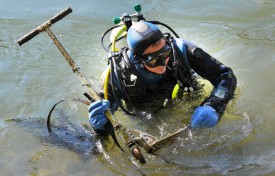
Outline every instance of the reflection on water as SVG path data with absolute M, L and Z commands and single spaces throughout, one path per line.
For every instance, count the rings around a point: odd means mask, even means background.
M 275 155 L 274 126 L 275 93 L 274 70 L 275 53 L 274 12 L 275 4 L 273 0 L 219 1 L 208 0 L 190 1 L 139 1 L 142 6 L 142 10 L 147 20 L 158 20 L 168 24 L 175 29 L 178 34 L 203 48 L 223 63 L 233 68 L 238 80 L 238 84 L 235 99 L 230 102 L 224 115 L 217 127 L 204 130 L 188 131 L 178 138 L 176 142 L 154 155 L 145 155 L 149 164 L 141 165 L 128 154 L 124 154 L 116 147 L 111 138 L 99 138 L 88 132 L 86 126 L 88 124 L 86 106 L 71 104 L 59 107 L 55 112 L 77 125 L 56 128 L 58 136 L 49 135 L 46 128 L 45 121 L 51 106 L 58 101 L 67 97 L 80 97 L 84 92 L 83 87 L 46 34 L 42 33 L 21 47 L 16 44 L 16 40 L 70 5 L 74 12 L 57 23 L 51 28 L 58 38 L 81 69 L 91 80 L 94 85 L 107 64 L 106 55 L 100 45 L 100 38 L 103 31 L 112 26 L 112 18 L 126 12 L 133 13 L 132 7 L 137 1 L 84 1 L 80 2 L 26 1 L 14 2 L 7 0 L 2 0 L 0 8 L 0 81 L 1 85 L 0 94 L 1 101 L 0 112 L 0 167 L 2 175 L 188 175 L 197 175 L 201 174 L 212 175 L 272 175 L 275 171 Z M 202 98 L 196 98 L 195 100 L 182 102 L 169 109 L 145 119 L 129 118 L 121 112 L 115 113 L 127 127 L 137 128 L 150 133 L 160 138 L 173 132 L 184 124 L 188 122 L 194 108 L 201 102 Z

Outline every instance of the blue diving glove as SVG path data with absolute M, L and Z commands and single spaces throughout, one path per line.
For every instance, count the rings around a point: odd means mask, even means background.
M 219 117 L 218 113 L 212 107 L 208 106 L 199 106 L 194 112 L 191 119 L 191 127 L 194 128 L 207 128 L 215 126 L 218 123 Z
M 105 126 L 109 121 L 105 115 L 104 113 L 110 106 L 110 102 L 107 100 L 99 100 L 90 104 L 89 109 L 89 120 L 94 129 L 96 133 L 102 134 L 107 133 L 107 128 L 106 130 Z

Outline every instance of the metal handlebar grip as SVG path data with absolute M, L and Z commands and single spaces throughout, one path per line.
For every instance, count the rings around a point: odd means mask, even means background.
M 28 33 L 18 40 L 17 42 L 19 45 L 20 47 L 22 45 L 33 38 L 40 33 L 37 29 L 34 29 L 34 30 Z
M 50 20 L 51 23 L 53 24 L 60 20 L 66 16 L 73 11 L 72 10 L 69 6 L 68 8 L 62 11 L 58 14 L 52 18 Z

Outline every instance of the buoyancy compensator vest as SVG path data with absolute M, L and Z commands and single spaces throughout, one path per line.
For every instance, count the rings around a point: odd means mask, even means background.
M 168 34 L 164 34 L 167 44 L 172 47 L 173 51 L 171 54 L 170 59 L 168 63 L 166 73 L 160 75 L 149 71 L 143 66 L 143 63 L 139 62 L 139 56 L 135 55 L 128 47 L 123 48 L 121 52 L 121 57 L 116 60 L 116 71 L 115 80 L 116 84 L 120 84 L 118 90 L 124 92 L 119 92 L 120 98 L 124 99 L 127 103 L 140 105 L 145 104 L 149 101 L 153 102 L 153 98 L 158 98 L 163 100 L 171 98 L 171 94 L 175 85 L 178 83 L 181 87 L 190 86 L 190 82 L 192 78 L 191 68 L 188 61 L 187 50 L 183 40 L 178 38 L 174 39 Z

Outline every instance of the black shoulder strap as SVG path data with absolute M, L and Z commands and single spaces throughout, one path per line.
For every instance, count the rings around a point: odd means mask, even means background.
M 128 49 L 130 48 L 126 47 L 122 49 L 122 52 L 123 58 L 122 58 L 125 64 L 125 65 L 127 68 L 131 68 L 131 65 L 128 54 L 126 53 L 130 50 Z
M 187 52 L 185 56 L 183 52 L 182 54 L 182 52 L 179 48 L 179 47 L 176 42 L 177 41 L 173 40 L 173 43 L 175 47 L 175 49 L 178 55 L 178 59 L 180 62 L 180 63 L 185 71 L 190 73 L 191 75 L 191 69 L 187 56 Z
M 169 40 L 173 43 L 171 43 L 173 49 L 175 50 L 173 58 L 174 56 L 176 60 L 175 67 L 176 73 L 175 77 L 183 84 L 189 83 L 192 74 L 191 73 L 191 68 L 189 62 L 188 63 L 187 53 L 183 53 L 179 48 L 179 47 L 176 42 L 175 39 Z M 187 55 L 184 55 L 185 54 Z

